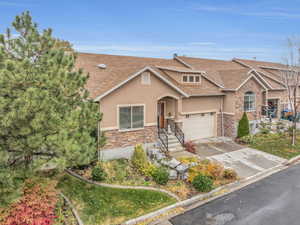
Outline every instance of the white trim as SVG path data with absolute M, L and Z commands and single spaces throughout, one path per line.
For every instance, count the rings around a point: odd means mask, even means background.
M 157 101 L 162 99 L 163 98 L 167 97 L 171 97 L 177 100 L 179 100 L 179 97 L 175 96 L 171 94 L 165 94 L 157 98 Z
M 101 128 L 100 126 L 100 130 L 103 131 L 117 130 L 118 130 L 118 127 L 105 127 Z
M 226 92 L 226 91 L 230 92 L 234 92 L 238 90 L 234 89 L 222 89 L 222 91 Z
M 273 67 L 269 66 L 259 66 L 260 68 L 267 69 L 276 70 L 291 71 L 298 71 L 296 70 L 292 70 L 288 68 Z
M 243 111 L 246 112 L 255 112 L 257 109 L 256 99 L 256 95 L 255 92 L 251 91 L 247 91 L 246 93 L 245 91 L 243 98 L 244 96 L 243 101 Z M 254 98 L 254 108 L 253 108 L 246 110 L 245 109 L 245 97 L 247 93 L 251 93 L 251 96 L 255 97 Z
M 236 113 L 224 112 L 223 113 L 223 114 L 232 115 L 234 116 L 235 114 Z
M 205 73 L 205 71 L 193 70 L 186 70 L 182 69 L 182 70 L 180 69 L 167 67 L 161 66 L 155 66 L 155 67 L 163 70 L 167 70 L 176 72 L 185 73 Z
M 251 69 L 252 69 L 256 70 L 251 66 L 236 59 L 232 59 L 232 61 L 233 61 L 247 67 Z M 268 75 L 261 71 L 259 72 L 262 73 L 262 74 L 270 79 L 274 80 L 275 81 L 280 84 L 284 85 L 285 87 L 285 84 L 278 80 Z M 262 68 L 262 66 L 258 66 L 261 68 Z M 256 72 L 258 73 L 257 70 Z M 273 89 L 272 87 L 271 89 Z
M 139 71 L 135 73 L 125 80 L 120 83 L 109 90 L 105 92 L 101 95 L 97 96 L 94 100 L 94 101 L 98 101 L 102 99 L 104 97 L 108 95 L 128 82 L 138 76 L 142 73 L 148 70 L 152 72 L 152 73 L 158 77 L 163 81 L 180 93 L 186 97 L 189 97 L 189 95 L 180 89 L 165 78 L 150 67 L 148 66 L 145 67 Z
M 241 83 L 241 85 L 235 90 L 237 91 L 244 85 L 252 78 L 254 78 L 265 90 L 269 90 L 264 86 L 266 85 L 262 85 L 264 84 L 253 74 L 252 75 L 248 77 L 248 78 Z
M 187 67 L 191 69 L 193 69 L 193 66 L 192 66 L 184 61 L 184 60 L 181 59 L 176 56 L 173 58 L 178 61 Z
M 144 129 L 145 125 L 146 115 L 146 104 L 120 104 L 118 105 L 117 106 L 117 128 L 119 132 L 127 131 L 131 131 L 140 130 Z M 143 127 L 139 128 L 122 129 L 120 129 L 120 124 L 119 111 L 121 107 L 133 107 L 136 106 L 143 106 L 143 114 L 144 112 L 143 118 L 144 116 L 143 121 Z M 132 113 L 131 116 L 132 118 Z
M 155 122 L 153 123 L 147 123 L 146 122 L 145 127 L 152 126 L 156 126 L 158 124 Z
M 264 81 L 266 85 L 271 89 L 273 89 L 271 85 L 258 73 L 254 68 L 253 71 L 259 78 L 263 80 L 263 83 Z
M 208 110 L 198 111 L 186 112 L 182 112 L 179 114 L 184 115 L 194 114 L 209 113 L 216 113 L 219 111 L 217 109 L 211 109 L 213 110 Z
M 279 80 L 276 79 L 268 75 L 263 72 L 261 72 L 263 75 L 276 82 L 284 86 L 285 86 L 285 84 Z
M 181 119 L 178 120 L 175 120 L 176 123 L 180 123 L 184 121 Z
M 223 88 L 225 87 L 221 85 L 212 80 L 208 77 L 207 76 L 205 72 L 204 74 L 201 75 L 207 79 L 207 80 L 211 82 L 217 86 L 221 88 Z

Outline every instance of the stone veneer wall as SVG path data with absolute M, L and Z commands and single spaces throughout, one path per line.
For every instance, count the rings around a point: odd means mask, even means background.
M 243 114 L 244 110 L 244 96 L 246 92 L 251 91 L 255 93 L 256 99 L 255 98 L 256 106 L 256 110 L 252 112 L 247 112 L 247 113 L 249 120 L 256 120 L 260 118 L 261 116 L 261 107 L 266 104 L 265 103 L 264 95 L 263 93 L 264 89 L 255 80 L 251 79 L 245 84 L 244 84 L 236 94 L 235 111 L 235 117 L 236 121 L 240 120 Z
M 134 146 L 137 144 L 152 143 L 157 141 L 157 126 L 148 126 L 143 129 L 131 131 L 121 131 L 117 130 L 105 131 L 105 136 L 107 140 L 107 144 L 102 148 L 104 149 L 109 149 L 126 147 L 130 146 Z
M 232 138 L 236 137 L 236 123 L 234 115 L 228 114 L 223 114 L 224 122 L 224 134 L 225 132 L 224 136 L 229 137 L 234 137 Z
M 234 115 L 224 113 L 223 116 L 224 132 L 224 136 L 227 137 L 233 137 L 233 139 L 236 135 L 236 124 Z M 220 112 L 217 116 L 217 136 L 222 136 L 222 115 Z
M 219 113 L 217 115 L 217 136 L 222 136 L 222 115 L 223 114 Z

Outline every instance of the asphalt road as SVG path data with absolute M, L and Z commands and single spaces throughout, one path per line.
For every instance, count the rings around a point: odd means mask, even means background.
M 174 225 L 300 225 L 300 165 L 296 165 L 250 185 L 242 189 L 222 197 L 199 207 L 193 209 L 183 214 L 173 218 L 169 221 Z

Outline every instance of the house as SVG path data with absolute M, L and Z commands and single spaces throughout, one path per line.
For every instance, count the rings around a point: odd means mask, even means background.
M 266 115 L 266 106 L 272 106 L 273 117 L 280 117 L 280 113 L 286 102 L 285 86 L 280 77 L 280 71 L 284 68 L 283 64 L 234 58 L 230 61 L 195 58 L 174 55 L 172 59 L 149 58 L 139 57 L 98 54 L 78 53 L 76 66 L 83 69 L 91 75 L 86 85 L 92 97 L 98 103 L 103 116 L 100 129 L 107 136 L 107 143 L 103 149 L 117 149 L 135 145 L 139 143 L 155 143 L 158 139 L 168 148 L 168 136 L 171 131 L 181 144 L 185 141 L 217 136 L 235 137 L 237 124 L 243 113 L 247 112 L 253 130 L 258 120 Z

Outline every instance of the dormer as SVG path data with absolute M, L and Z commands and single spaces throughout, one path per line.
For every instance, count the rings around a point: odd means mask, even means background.
M 185 84 L 193 84 L 197 85 L 201 84 L 201 75 L 199 74 L 193 74 L 186 73 L 182 74 L 182 83 Z

